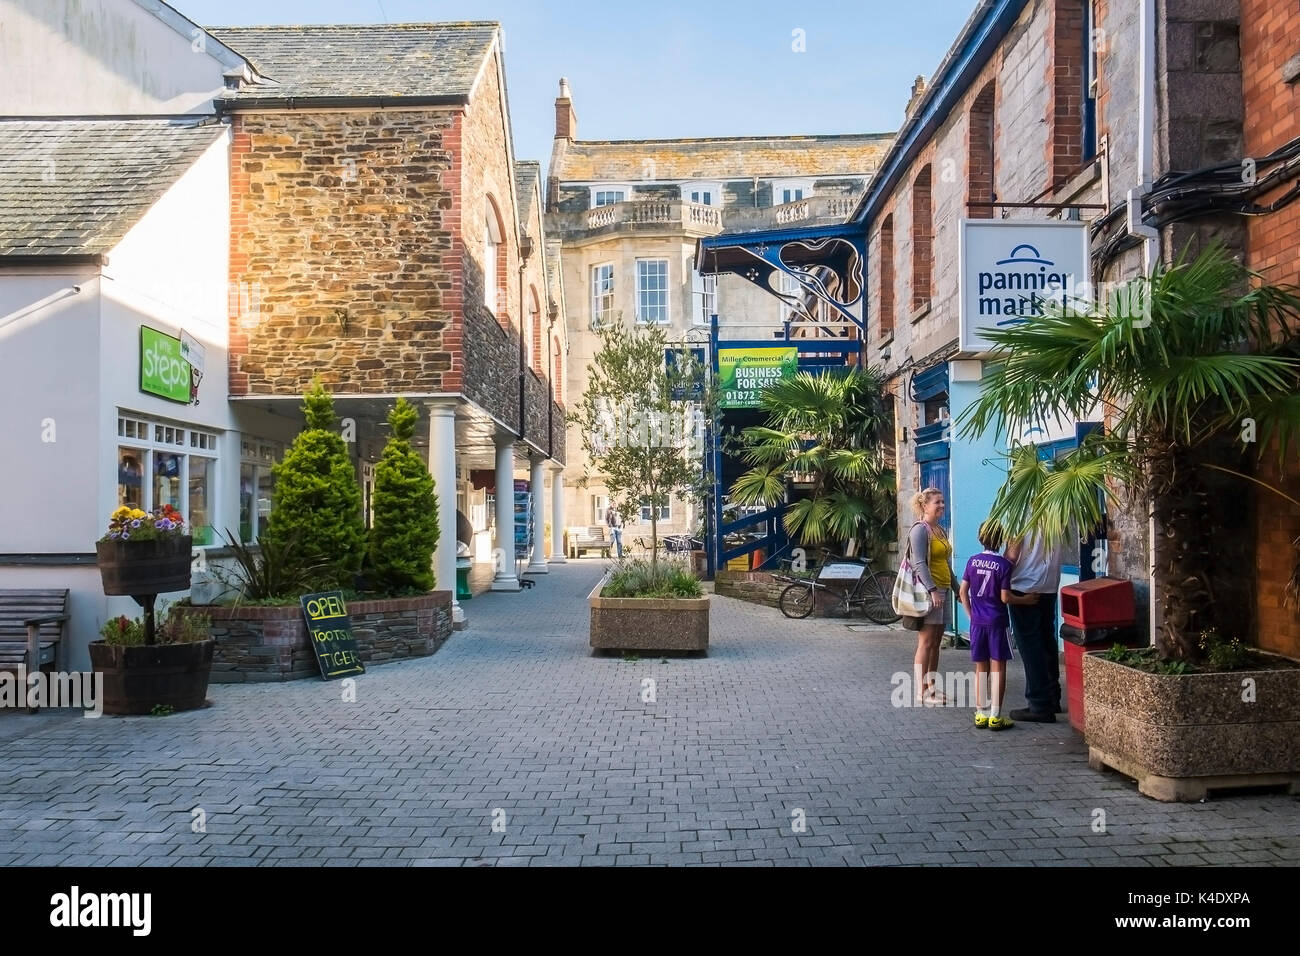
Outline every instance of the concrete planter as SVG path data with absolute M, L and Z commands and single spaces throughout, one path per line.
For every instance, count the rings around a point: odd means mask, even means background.
M 211 675 L 211 683 L 274 682 L 321 677 L 300 605 L 281 606 L 191 606 L 177 608 L 178 613 L 206 616 L 211 619 L 210 635 L 215 643 Z M 347 606 L 362 663 L 368 668 L 391 662 L 434 654 L 452 633 L 451 591 L 435 591 L 416 597 L 349 602 Z
M 1198 801 L 1211 789 L 1288 784 L 1292 793 L 1300 792 L 1300 668 L 1159 676 L 1104 659 L 1100 651 L 1083 656 L 1083 683 L 1089 763 L 1095 770 L 1107 766 L 1136 779 L 1141 793 L 1162 801 Z
M 610 598 L 599 595 L 606 582 L 602 579 L 589 595 L 590 617 L 590 645 L 595 652 L 610 651 L 698 652 L 707 654 L 709 633 L 709 596 L 705 595 L 699 598 Z

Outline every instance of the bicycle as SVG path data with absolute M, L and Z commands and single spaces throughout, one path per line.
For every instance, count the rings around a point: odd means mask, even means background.
M 781 574 L 772 575 L 778 580 L 790 582 L 779 597 L 778 605 L 784 616 L 791 619 L 804 619 L 811 613 L 816 603 L 816 592 L 820 589 L 830 592 L 839 591 L 841 596 L 834 608 L 850 615 L 859 609 L 873 623 L 885 625 L 896 623 L 902 617 L 894 611 L 892 595 L 895 575 L 885 570 L 872 571 L 870 559 L 843 558 L 826 552 L 826 557 L 810 578 L 797 578 Z M 851 582 L 851 586 L 845 587 L 828 583 L 832 581 Z

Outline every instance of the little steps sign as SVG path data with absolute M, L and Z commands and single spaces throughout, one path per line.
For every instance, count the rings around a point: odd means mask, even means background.
M 960 349 L 967 353 L 989 352 L 992 344 L 980 334 L 1029 321 L 1052 310 L 1090 311 L 1092 302 L 1087 224 L 1080 222 L 988 220 L 962 220 L 960 236 L 959 301 Z

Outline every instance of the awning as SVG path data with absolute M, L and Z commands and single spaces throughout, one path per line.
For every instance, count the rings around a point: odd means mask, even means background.
M 705 275 L 732 274 L 742 277 L 802 312 L 806 301 L 818 301 L 826 304 L 833 313 L 863 329 L 865 325 L 865 285 L 866 237 L 864 226 L 852 224 L 830 224 L 821 226 L 791 227 L 753 232 L 727 233 L 698 240 L 695 259 L 696 271 Z M 788 276 L 802 292 L 797 296 L 780 290 L 781 276 Z

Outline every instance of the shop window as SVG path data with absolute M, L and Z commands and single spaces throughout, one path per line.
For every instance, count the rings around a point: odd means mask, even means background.
M 921 310 L 929 305 L 931 298 L 933 216 L 931 190 L 931 166 L 925 165 L 915 178 L 912 191 L 912 240 L 912 307 L 914 312 Z
M 215 461 L 219 446 L 217 433 L 176 424 L 121 415 L 118 419 L 117 504 L 149 511 L 170 505 L 183 514 L 196 547 L 217 544 L 215 508 L 216 492 Z
M 994 121 L 995 87 L 991 80 L 978 94 L 969 112 L 968 157 L 968 218 L 992 219 L 994 214 L 992 203 L 996 201 L 994 186 Z
M 626 199 L 626 191 L 621 189 L 616 190 L 593 190 L 593 207 L 599 207 L 624 202 Z
M 284 445 L 273 442 L 253 440 L 242 441 L 241 448 L 240 483 L 240 541 L 246 543 L 254 543 L 264 534 L 270 513 L 274 483 L 271 467 L 283 456 Z
M 664 259 L 637 260 L 637 321 L 643 323 L 665 324 L 669 322 L 668 289 L 668 260 Z
M 709 325 L 711 321 L 711 316 L 718 313 L 718 288 L 716 275 L 702 275 L 697 272 L 692 272 L 693 299 L 697 306 L 693 311 L 693 323 L 697 325 Z
M 879 320 L 879 335 L 882 339 L 893 335 L 895 319 L 894 223 L 892 214 L 885 218 L 881 228 L 878 254 L 880 278 Z
M 651 520 L 652 510 L 653 510 L 648 498 L 642 498 L 640 502 L 640 515 L 642 523 L 649 523 Z M 658 514 L 657 521 L 661 522 L 671 520 L 671 502 L 665 504 L 658 509 Z
M 592 267 L 592 304 L 591 327 L 597 328 L 612 318 L 614 307 L 614 264 L 602 264 Z

